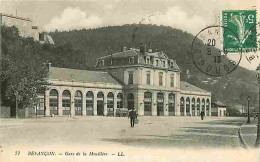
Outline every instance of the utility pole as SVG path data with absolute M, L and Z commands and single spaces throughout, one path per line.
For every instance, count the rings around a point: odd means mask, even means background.
M 2 21 L 2 13 L 0 13 L 0 73 L 2 70 L 2 51 L 1 46 L 2 48 L 1 44 L 2 46 L 2 39 L 1 35 L 2 37 L 1 33 Z M 2 90 L 1 89 L 2 85 L 0 85 L 0 118 L 2 115 L 2 98 L 1 93 L 2 95 Z
M 15 94 L 16 102 L 16 110 L 15 108 L 16 112 L 16 120 L 18 117 L 18 96 L 19 98 L 18 93 L 16 90 Z
M 248 108 L 247 117 L 248 115 L 247 123 L 250 123 L 250 115 L 249 104 L 251 97 L 249 95 L 247 99 L 248 101 Z

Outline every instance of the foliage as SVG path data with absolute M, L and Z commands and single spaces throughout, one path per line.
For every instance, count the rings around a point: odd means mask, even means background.
M 2 89 L 3 99 L 5 105 L 13 105 L 17 96 L 19 103 L 19 108 L 24 108 L 36 102 L 37 92 L 41 91 L 47 83 L 47 72 L 42 60 L 41 59 L 34 49 L 35 43 L 32 39 L 28 38 L 24 38 L 20 37 L 17 28 L 13 27 L 2 26 L 2 35 L 3 59 L 2 70 L 0 74 L 1 78 L 0 80 Z
M 111 26 L 88 30 L 84 29 L 80 30 L 64 31 L 60 32 L 55 30 L 51 35 L 57 45 L 71 44 L 73 47 L 83 51 L 86 57 L 79 55 L 77 57 L 85 61 L 85 67 L 94 67 L 96 62 L 97 58 L 109 54 L 110 50 L 113 52 L 118 52 L 121 50 L 122 46 L 138 48 L 141 43 L 150 44 L 151 42 L 153 51 L 158 50 L 163 51 L 171 58 L 175 60 L 182 70 L 181 79 L 201 88 L 211 92 L 214 100 L 219 100 L 226 104 L 246 104 L 246 99 L 249 94 L 252 99 L 252 104 L 257 105 L 257 97 L 258 91 L 255 75 L 252 71 L 247 70 L 241 67 L 238 68 L 230 74 L 220 77 L 210 77 L 200 72 L 194 65 L 192 59 L 191 46 L 194 36 L 180 30 L 171 28 L 171 27 L 151 25 L 140 25 L 132 24 L 134 25 L 115 26 Z M 184 74 L 189 70 L 191 76 L 189 77 Z M 133 42 L 133 34 L 134 30 L 136 32 Z M 59 60 L 54 60 L 58 65 Z M 70 65 L 72 68 L 73 64 Z
M 236 108 L 231 106 L 232 107 L 227 107 L 227 112 L 229 116 L 241 116 L 241 112 Z

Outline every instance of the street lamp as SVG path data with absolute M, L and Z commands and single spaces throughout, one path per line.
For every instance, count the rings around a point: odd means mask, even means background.
M 257 80 L 259 87 L 259 98 L 258 113 L 258 119 L 257 132 L 257 136 L 255 144 L 255 147 L 259 147 L 259 143 L 260 133 L 260 127 L 259 129 L 260 125 L 260 66 L 259 64 L 256 70 L 257 75 L 256 73 Z
M 16 118 L 18 118 L 18 101 L 19 95 L 17 91 L 15 91 L 14 95 L 15 93 L 16 106 L 15 111 L 16 109 L 15 113 L 16 111 Z
M 250 96 L 247 97 L 248 103 L 248 116 L 247 114 L 248 118 L 247 123 L 250 123 L 250 119 L 249 108 L 249 102 L 251 98 L 250 97 Z

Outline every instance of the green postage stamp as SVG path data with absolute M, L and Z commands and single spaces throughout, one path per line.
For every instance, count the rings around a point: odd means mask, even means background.
M 249 52 L 256 51 L 257 49 L 257 44 L 256 17 L 256 10 L 225 10 L 227 11 L 222 11 L 222 21 L 224 28 L 225 26 L 223 33 L 223 48 L 226 53 L 236 53 L 242 50 L 242 52 Z

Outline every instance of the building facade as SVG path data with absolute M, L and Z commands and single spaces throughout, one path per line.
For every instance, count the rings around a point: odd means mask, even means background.
M 226 105 L 219 101 L 215 101 L 217 102 L 212 102 L 212 114 L 210 115 L 214 116 L 225 117 L 226 115 Z
M 154 52 L 150 49 L 146 51 L 146 46 L 142 45 L 139 49 L 127 49 L 124 47 L 121 52 L 116 53 L 99 58 L 96 64 L 96 71 L 80 70 L 53 67 L 49 66 L 49 80 L 50 84 L 45 94 L 39 96 L 39 103 L 37 107 L 37 115 L 72 115 L 70 116 L 80 115 L 86 116 L 91 115 L 108 115 L 115 116 L 117 109 L 137 109 L 138 115 L 153 116 L 198 116 L 203 109 L 205 112 L 206 116 L 211 116 L 211 93 L 185 82 L 180 81 L 180 69 L 174 60 L 168 58 L 166 54 L 162 52 Z

